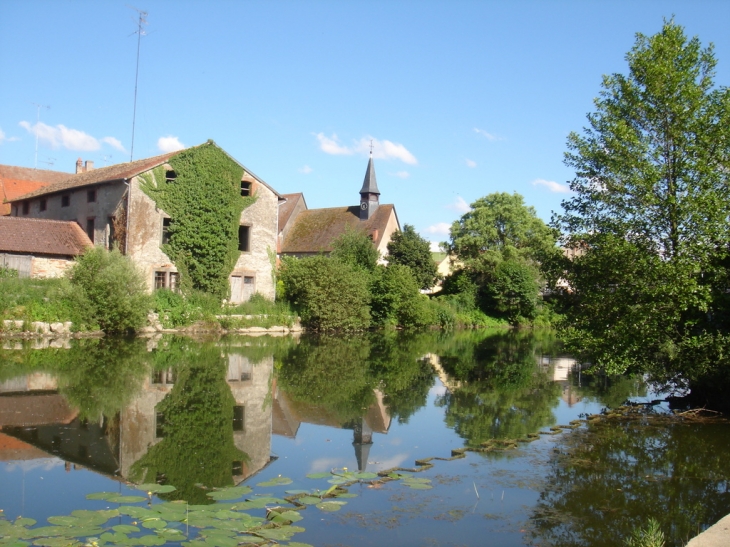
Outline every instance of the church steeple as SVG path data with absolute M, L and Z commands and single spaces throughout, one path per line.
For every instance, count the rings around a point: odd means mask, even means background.
M 372 148 L 363 184 L 360 193 L 361 197 L 360 202 L 360 220 L 367 220 L 373 215 L 379 204 L 379 197 L 380 193 L 378 189 L 372 154 Z

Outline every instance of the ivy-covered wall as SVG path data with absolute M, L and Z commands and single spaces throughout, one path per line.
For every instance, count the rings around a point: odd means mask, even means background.
M 180 282 L 183 293 L 195 288 L 225 299 L 230 291 L 228 279 L 240 254 L 238 247 L 238 230 L 242 211 L 256 200 L 256 196 L 241 196 L 240 185 L 243 169 L 211 140 L 203 145 L 185 150 L 168 159 L 168 165 L 174 173 L 174 177 L 168 176 L 168 166 L 160 166 L 140 176 L 142 191 L 153 200 L 156 206 L 170 216 L 169 241 L 162 245 L 162 250 L 174 263 L 180 274 Z

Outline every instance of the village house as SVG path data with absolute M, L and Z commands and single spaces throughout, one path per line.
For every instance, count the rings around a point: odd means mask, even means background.
M 373 160 L 371 154 L 360 193 L 360 202 L 358 206 L 350 206 L 314 209 L 308 209 L 303 193 L 287 194 L 283 196 L 287 201 L 279 208 L 279 254 L 285 256 L 307 257 L 322 253 L 327 254 L 333 250 L 332 243 L 349 229 L 365 233 L 373 242 L 381 257 L 381 262 L 385 262 L 387 247 L 393 233 L 400 230 L 400 226 L 394 204 L 380 204 L 379 200 L 380 192 L 378 188 Z
M 153 157 L 95 169 L 92 161 L 77 161 L 76 174 L 68 175 L 61 180 L 21 196 L 9 199 L 12 217 L 70 221 L 81 227 L 93 244 L 110 249 L 115 245 L 123 253 L 129 256 L 142 271 L 150 290 L 162 288 L 176 290 L 179 283 L 179 273 L 175 264 L 163 251 L 161 246 L 168 241 L 171 218 L 143 189 L 145 181 L 155 185 L 174 184 L 177 174 L 169 163 L 178 154 L 203 147 L 213 147 L 221 154 L 235 161 L 211 140 L 198 147 L 164 154 Z M 256 292 L 272 300 L 275 295 L 270 255 L 276 252 L 278 229 L 278 205 L 285 200 L 278 192 L 240 163 L 236 162 L 243 170 L 240 186 L 241 196 L 255 196 L 256 200 L 241 213 L 238 235 L 239 257 L 229 278 L 231 290 L 230 301 L 234 303 L 246 301 Z
M 53 183 L 67 179 L 71 173 L 4 165 L 0 165 L 0 216 L 10 215 L 11 209 L 10 204 L 6 202 L 33 191 Z

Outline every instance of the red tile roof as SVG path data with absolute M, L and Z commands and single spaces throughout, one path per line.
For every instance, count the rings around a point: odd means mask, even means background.
M 0 252 L 7 252 L 50 255 L 75 256 L 82 254 L 86 249 L 93 246 L 87 235 L 76 222 L 14 217 L 0 217 Z
M 356 206 L 318 209 L 311 209 L 300 213 L 295 220 L 282 245 L 281 253 L 286 254 L 301 254 L 325 252 L 332 252 L 332 242 L 349 228 L 357 230 L 361 230 L 374 235 L 374 243 L 376 247 L 380 244 L 390 217 L 394 212 L 394 206 L 390 204 L 381 204 L 370 219 L 362 222 L 359 217 L 360 208 Z
M 0 215 L 9 215 L 11 208 L 9 204 L 3 203 L 6 199 L 9 201 L 49 185 L 69 178 L 72 174 L 68 173 L 46 170 L 41 170 L 21 167 L 4 165 L 0 165 Z

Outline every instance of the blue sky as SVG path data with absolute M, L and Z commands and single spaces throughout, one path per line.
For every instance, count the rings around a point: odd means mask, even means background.
M 584 127 L 603 74 L 628 71 L 624 56 L 634 43 L 636 33 L 655 34 L 672 14 L 690 35 L 715 44 L 718 85 L 730 85 L 730 1 L 589 1 L 306 1 L 78 1 L 0 0 L 0 163 L 72 172 L 78 156 L 99 166 L 129 161 L 132 147 L 132 122 L 137 46 L 135 7 L 147 11 L 146 35 L 141 39 L 134 159 L 156 155 L 175 146 L 192 146 L 211 139 L 281 193 L 304 192 L 310 208 L 357 204 L 371 138 L 375 147 L 376 170 L 382 203 L 395 203 L 401 224 L 412 224 L 429 241 L 447 240 L 446 228 L 476 199 L 495 191 L 519 192 L 546 222 L 568 195 L 564 187 L 573 174 L 562 164 L 567 133 Z

